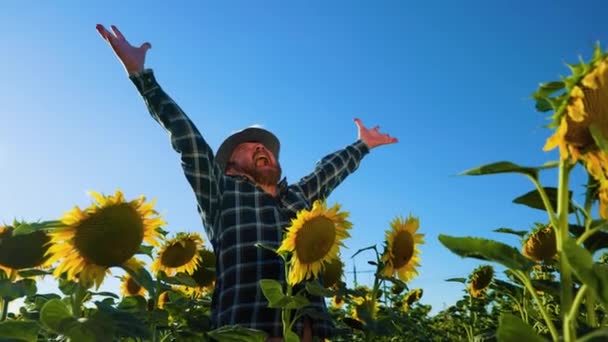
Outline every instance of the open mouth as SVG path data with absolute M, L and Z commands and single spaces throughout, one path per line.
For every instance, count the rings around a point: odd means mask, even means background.
M 266 166 L 270 165 L 270 162 L 269 157 L 261 153 L 260 154 L 254 155 L 254 162 L 256 166 Z

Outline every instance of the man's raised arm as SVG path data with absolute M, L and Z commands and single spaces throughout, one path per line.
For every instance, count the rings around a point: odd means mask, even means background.
M 151 115 L 170 135 L 173 149 L 180 154 L 184 172 L 196 196 L 204 222 L 208 237 L 213 240 L 214 236 L 212 228 L 217 214 L 220 194 L 219 180 L 221 179 L 222 172 L 215 162 L 213 152 L 193 123 L 181 109 L 163 90 L 156 81 L 152 70 L 144 68 L 146 51 L 152 47 L 147 42 L 138 47 L 132 46 L 114 25 L 111 33 L 102 25 L 97 25 L 97 30 L 101 36 L 111 47 L 144 100 Z

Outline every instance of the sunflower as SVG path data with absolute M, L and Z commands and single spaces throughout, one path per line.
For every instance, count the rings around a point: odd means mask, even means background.
M 303 210 L 298 213 L 296 218 L 291 221 L 291 225 L 287 229 L 287 233 L 277 252 L 291 252 L 291 266 L 288 278 L 288 284 L 294 285 L 306 279 L 318 277 L 319 273 L 324 270 L 326 264 L 337 258 L 339 247 L 343 246 L 342 240 L 350 236 L 347 231 L 352 227 L 351 222 L 347 221 L 348 212 L 339 212 L 341 206 L 337 204 L 328 209 L 325 201 L 315 201 L 311 210 Z
M 372 319 L 376 318 L 379 311 L 379 307 L 378 300 L 372 300 L 372 294 L 370 290 L 363 296 L 356 296 L 352 298 L 353 305 L 351 309 L 351 314 L 352 318 L 358 321 L 363 323 L 363 319 L 360 316 L 362 310 L 367 310 L 365 311 L 370 312 L 370 306 L 374 306 L 372 307 L 370 315 Z
M 198 251 L 200 262 L 193 272 L 187 274 L 196 282 L 197 286 L 195 287 L 187 287 L 183 290 L 188 294 L 195 297 L 202 297 L 210 294 L 213 290 L 216 277 L 215 267 L 216 255 L 211 251 L 204 248 Z
M 574 74 L 563 79 L 563 82 L 550 82 L 541 87 L 533 96 L 539 103 L 548 103 L 552 105 L 546 109 L 554 108 L 553 122 L 550 126 L 557 128 L 553 135 L 548 139 L 544 147 L 545 152 L 559 147 L 561 160 L 571 158 L 573 162 L 581 161 L 591 176 L 599 182 L 600 186 L 599 198 L 600 204 L 600 216 L 604 219 L 608 219 L 608 57 L 597 44 L 592 60 L 588 63 L 583 62 L 577 65 L 571 65 Z M 554 97 L 549 96 L 552 92 L 566 88 L 564 93 Z M 556 87 L 548 87 L 550 83 Z
M 121 293 L 125 296 L 145 296 L 145 295 L 147 291 L 141 286 L 129 275 L 125 275 L 122 279 L 121 289 Z
M 471 296 L 475 298 L 481 298 L 489 287 L 492 281 L 494 273 L 492 266 L 486 265 L 481 266 L 474 270 L 470 277 L 470 281 L 468 286 L 468 290 Z
M 401 280 L 406 282 L 410 280 L 419 273 L 416 269 L 419 265 L 419 253 L 418 244 L 424 244 L 423 239 L 424 235 L 415 233 L 419 227 L 419 220 L 411 215 L 405 221 L 402 217 L 398 217 L 390 223 L 392 230 L 386 231 L 386 237 L 387 247 L 382 257 L 385 266 L 382 273 L 386 276 L 393 276 L 396 272 Z
M 134 262 L 132 258 L 144 241 L 154 246 L 158 246 L 161 235 L 157 228 L 165 224 L 153 209 L 154 202 L 145 203 L 145 197 L 141 196 L 137 199 L 126 203 L 122 191 L 116 191 L 115 195 L 104 196 L 95 192 L 90 192 L 91 196 L 97 201 L 83 211 L 77 206 L 62 217 L 61 221 L 64 226 L 56 229 L 49 233 L 52 245 L 46 253 L 50 256 L 46 263 L 49 265 L 61 260 L 54 272 L 54 276 L 58 278 L 66 272 L 68 279 L 78 278 L 85 288 L 94 285 L 98 288 L 111 267 L 124 265 Z
M 336 258 L 325 264 L 325 268 L 322 273 L 322 279 L 324 287 L 329 288 L 334 288 L 338 286 L 342 277 L 344 264 L 339 258 Z
M 532 231 L 532 232 L 525 241 L 522 247 L 522 254 L 533 261 L 539 262 L 543 261 L 548 262 L 555 258 L 557 254 L 556 236 L 555 231 L 552 226 L 540 226 Z
M 409 309 L 412 305 L 420 300 L 423 294 L 423 289 L 420 288 L 409 291 L 405 296 L 404 301 L 405 301 L 404 310 L 409 310 Z
M 23 269 L 36 268 L 44 268 L 44 264 L 47 259 L 46 253 L 49 247 L 48 244 L 50 238 L 44 230 L 37 230 L 22 234 L 15 235 L 15 226 L 27 223 L 20 223 L 16 222 L 13 226 L 0 226 L 0 270 L 3 270 L 8 278 L 16 278 L 16 272 Z
M 342 308 L 344 304 L 344 299 L 343 297 L 338 295 L 334 295 L 331 300 L 330 305 L 331 303 L 331 308 L 338 310 Z
M 161 248 L 156 259 L 151 266 L 151 270 L 154 272 L 164 271 L 167 275 L 171 276 L 181 272 L 192 273 L 199 263 L 201 258 L 198 252 L 203 247 L 203 239 L 199 233 L 178 233 L 176 237 L 166 242 Z

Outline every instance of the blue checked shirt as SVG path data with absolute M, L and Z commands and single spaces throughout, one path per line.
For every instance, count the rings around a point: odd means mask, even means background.
M 155 80 L 152 70 L 147 69 L 130 77 L 144 100 L 153 118 L 163 126 L 170 136 L 173 149 L 180 154 L 184 173 L 194 192 L 198 203 L 198 210 L 207 234 L 217 256 L 216 271 L 217 277 L 212 300 L 211 319 L 215 327 L 227 325 L 237 325 L 265 331 L 270 336 L 282 336 L 281 310 L 268 308 L 268 304 L 259 286 L 259 279 L 274 279 L 285 285 L 284 265 L 281 258 L 269 251 L 254 246 L 259 243 L 275 248 L 279 247 L 283 237 L 283 230 L 301 209 L 309 209 L 315 200 L 324 198 L 351 173 L 357 169 L 361 160 L 370 150 L 360 139 L 345 148 L 323 158 L 312 173 L 293 185 L 287 185 L 285 178 L 279 183 L 280 193 L 275 197 L 265 192 L 245 177 L 225 175 L 214 161 L 214 153 L 192 122 L 173 100 L 164 92 Z M 334 326 L 328 321 L 313 321 L 313 335 L 320 337 L 331 337 Z M 311 297 L 312 307 L 327 313 L 325 302 L 321 297 Z M 296 332 L 301 333 L 303 324 L 301 320 L 295 327 Z

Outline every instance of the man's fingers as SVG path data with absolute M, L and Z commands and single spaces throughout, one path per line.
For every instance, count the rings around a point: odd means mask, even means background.
M 108 40 L 107 35 L 108 37 L 108 32 L 103 25 L 99 24 L 97 24 L 96 27 L 96 29 L 101 36 L 104 40 Z
M 381 126 L 376 125 L 378 126 L 376 126 L 372 129 L 377 132 L 379 131 L 380 127 Z
M 112 25 L 111 26 L 111 27 L 117 38 L 122 40 L 126 40 L 124 36 L 116 26 Z
M 140 47 L 142 50 L 143 48 L 145 52 L 146 51 L 152 48 L 152 45 L 148 42 L 143 43 Z

